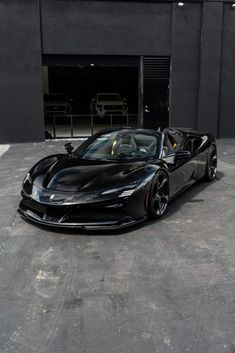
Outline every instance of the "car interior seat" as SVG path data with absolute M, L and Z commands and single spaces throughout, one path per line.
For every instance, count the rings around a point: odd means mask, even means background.
M 129 135 L 125 135 L 125 136 L 120 137 L 117 141 L 113 146 L 112 154 L 117 155 L 124 153 L 124 154 L 132 152 L 136 150 L 137 148 L 137 146 L 133 136 Z

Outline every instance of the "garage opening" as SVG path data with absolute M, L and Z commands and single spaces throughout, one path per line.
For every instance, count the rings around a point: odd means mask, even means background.
M 45 132 L 46 138 L 67 138 L 86 137 L 103 128 L 127 126 L 148 128 L 155 129 L 160 126 L 165 127 L 169 125 L 169 91 L 170 57 L 100 56 L 54 55 L 43 55 L 43 84 L 44 104 Z
M 44 80 L 44 106 L 45 128 L 47 132 L 47 136 L 55 138 L 82 137 L 88 136 L 101 129 L 112 127 L 129 126 L 138 127 L 138 58 L 130 58 L 78 57 L 56 57 L 47 56 L 44 60 L 43 72 Z

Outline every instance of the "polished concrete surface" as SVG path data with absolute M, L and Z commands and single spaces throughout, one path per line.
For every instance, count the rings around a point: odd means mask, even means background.
M 148 222 L 129 230 L 117 233 L 94 233 L 55 231 L 35 226 L 23 220 L 16 212 L 20 197 L 21 182 L 28 169 L 41 157 L 63 150 L 63 142 L 52 141 L 41 143 L 12 145 L 0 158 L 0 346 L 0 353 L 187 353 L 231 353 L 235 351 L 235 165 L 235 140 L 218 140 L 219 160 L 217 179 L 211 183 L 200 182 L 170 203 L 167 214 L 160 221 Z

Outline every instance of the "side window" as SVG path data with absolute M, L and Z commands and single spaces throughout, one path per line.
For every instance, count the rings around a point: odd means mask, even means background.
M 168 132 L 165 135 L 163 146 L 163 156 L 165 156 L 169 154 L 177 151 L 180 150 L 180 149 L 182 145 L 182 139 L 180 135 L 181 134 L 176 133 L 172 134 Z
M 171 143 L 174 153 L 175 152 L 181 149 L 182 145 L 182 137 L 180 133 L 176 132 L 172 133 L 169 133 L 169 139 Z
M 167 134 L 164 136 L 163 149 L 163 157 L 168 155 L 173 152 L 173 147 L 171 143 L 169 138 L 169 134 Z
M 202 141 L 200 137 L 192 136 L 190 136 L 187 140 L 186 144 L 186 148 L 191 152 L 195 152 L 199 147 L 201 145 Z

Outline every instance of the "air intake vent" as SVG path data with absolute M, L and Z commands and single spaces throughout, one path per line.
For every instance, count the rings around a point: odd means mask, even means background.
M 168 56 L 154 56 L 152 57 L 145 57 L 143 58 L 144 68 L 144 79 L 146 80 L 155 79 L 169 79 L 170 73 L 170 57 Z

